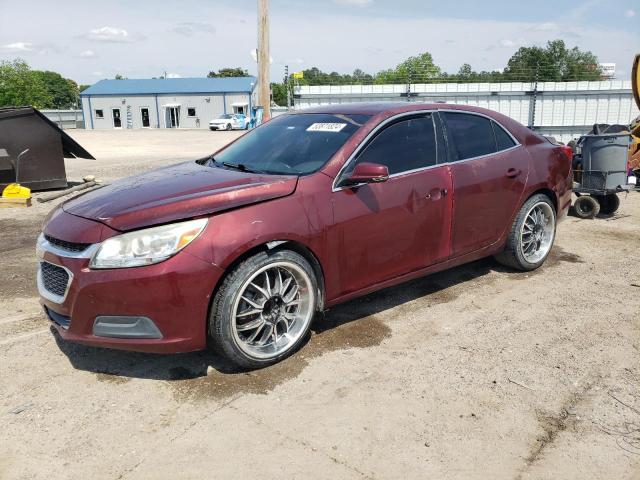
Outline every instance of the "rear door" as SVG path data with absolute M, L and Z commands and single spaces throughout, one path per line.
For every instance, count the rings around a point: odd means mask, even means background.
M 449 253 L 449 242 L 451 203 L 450 197 L 451 179 L 447 165 L 437 165 L 438 147 L 445 148 L 436 134 L 436 124 L 431 112 L 415 116 L 403 117 L 387 125 L 366 144 L 338 178 L 332 197 L 335 224 L 332 230 L 332 245 L 340 263 L 340 287 L 342 294 L 361 289 L 445 259 Z M 391 177 L 386 182 L 350 187 L 340 187 L 339 180 L 347 176 L 358 162 L 368 162 L 387 165 Z
M 482 115 L 456 111 L 442 111 L 440 114 L 444 121 L 450 156 L 454 195 L 453 204 L 451 243 L 451 256 L 455 257 L 469 253 L 495 243 L 506 230 L 515 211 L 519 206 L 528 174 L 529 155 L 513 136 L 500 125 L 491 119 Z

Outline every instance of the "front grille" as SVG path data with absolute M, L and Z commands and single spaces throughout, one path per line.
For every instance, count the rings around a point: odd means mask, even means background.
M 76 253 L 81 252 L 87 248 L 92 244 L 82 243 L 78 243 L 70 242 L 62 240 L 52 237 L 48 235 L 45 235 L 45 239 L 51 244 L 61 249 Z
M 47 262 L 42 262 L 40 266 L 41 267 L 42 281 L 44 288 L 52 294 L 63 297 L 65 295 L 69 279 L 69 275 L 65 269 L 56 265 L 51 264 Z

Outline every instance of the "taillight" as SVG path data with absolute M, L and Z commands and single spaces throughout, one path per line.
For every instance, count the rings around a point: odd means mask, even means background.
M 566 145 L 565 145 L 560 146 L 560 147 L 562 151 L 570 162 L 572 162 L 573 158 L 573 151 L 571 147 Z

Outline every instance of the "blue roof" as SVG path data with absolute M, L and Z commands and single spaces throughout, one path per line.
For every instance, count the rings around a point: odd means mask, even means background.
M 146 94 L 172 94 L 195 93 L 230 93 L 234 92 L 251 93 L 256 83 L 256 77 L 250 76 L 248 77 L 197 78 L 138 79 L 126 79 L 120 80 L 108 79 L 102 80 L 81 92 L 81 96 L 100 95 L 123 95 Z

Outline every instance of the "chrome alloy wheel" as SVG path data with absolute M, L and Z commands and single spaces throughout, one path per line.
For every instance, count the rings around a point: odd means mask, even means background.
M 238 347 L 251 356 L 262 359 L 272 358 L 281 355 L 297 343 L 306 330 L 314 315 L 315 295 L 309 275 L 299 266 L 292 262 L 282 261 L 267 265 L 258 270 L 243 283 L 233 305 L 233 334 Z
M 551 206 L 545 202 L 538 202 L 528 211 L 523 222 L 520 237 L 522 253 L 526 261 L 533 264 L 537 263 L 546 257 L 552 247 L 555 234 L 555 215 Z

